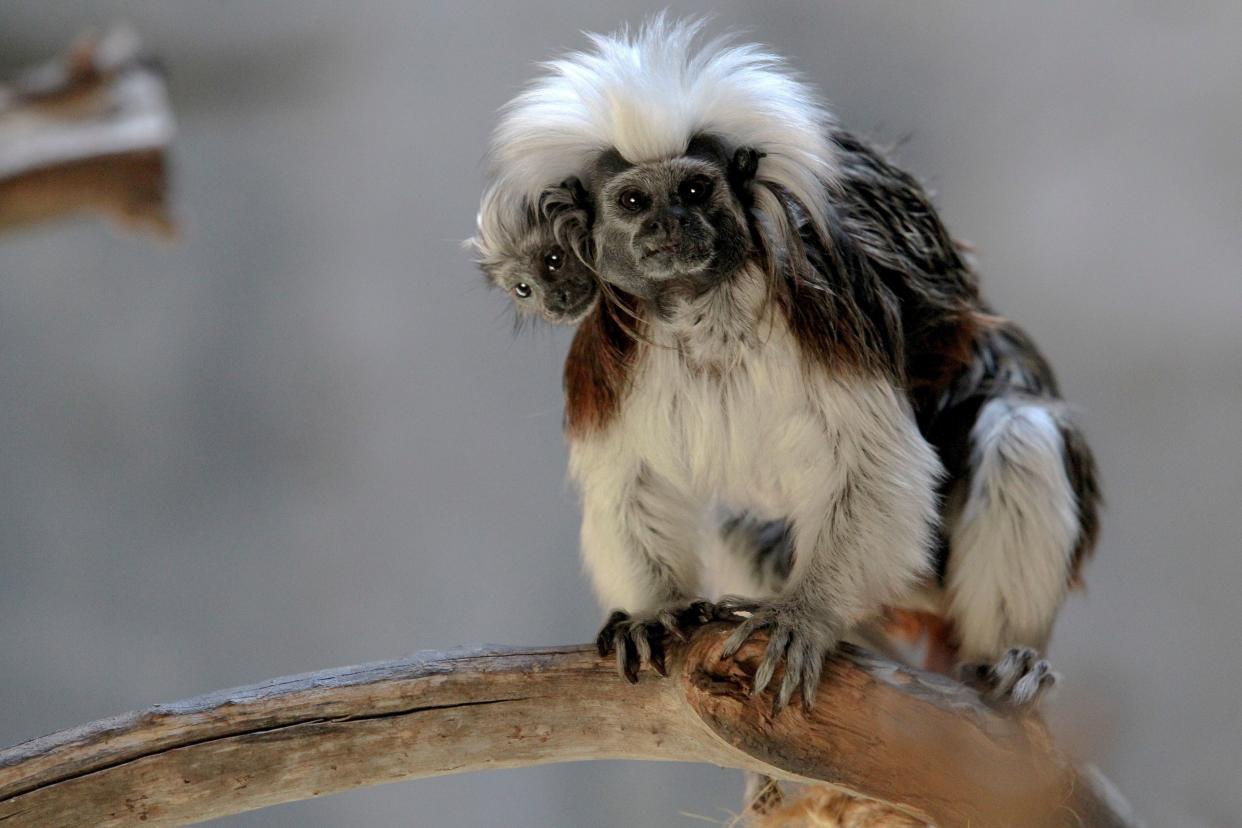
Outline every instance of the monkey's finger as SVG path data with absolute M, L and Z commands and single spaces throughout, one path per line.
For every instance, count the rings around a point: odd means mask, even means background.
M 650 653 L 649 660 L 652 667 L 660 676 L 667 677 L 666 658 L 664 644 L 660 639 L 653 638 L 650 643 Z
M 820 680 L 822 668 L 824 663 L 824 655 L 819 652 L 815 652 L 812 657 L 803 666 L 802 688 L 801 688 L 803 708 L 806 713 L 810 713 L 814 706 L 818 684 Z
M 1040 698 L 1056 682 L 1056 675 L 1052 672 L 1048 661 L 1040 660 L 1029 673 L 1021 678 L 1014 686 L 1010 699 L 1011 704 L 1019 710 L 1023 710 L 1036 704 Z
M 632 636 L 628 635 L 625 637 L 626 657 L 626 679 L 632 684 L 636 684 L 639 679 L 639 673 L 641 666 L 637 643 Z
M 720 598 L 716 604 L 718 615 L 722 620 L 729 620 L 735 618 L 741 612 L 753 614 L 759 607 L 758 603 L 751 599 L 736 595 L 727 595 Z
M 645 624 L 635 624 L 631 629 L 629 635 L 630 639 L 635 643 L 637 659 L 640 664 L 643 662 L 650 662 L 651 658 L 651 649 Z
M 773 715 L 777 714 L 787 706 L 802 679 L 804 667 L 807 659 L 807 646 L 805 641 L 795 639 L 788 647 L 785 670 L 778 693 L 773 705 Z
M 1034 650 L 1027 648 L 1012 648 L 992 668 L 993 687 L 992 691 L 998 699 L 1006 700 L 1010 698 L 1018 681 L 1032 670 L 1034 661 L 1037 657 Z
M 623 636 L 624 653 L 623 666 L 624 676 L 629 683 L 634 684 L 638 683 L 638 673 L 640 665 L 636 643 L 630 636 Z
M 615 652 L 617 670 L 618 674 L 631 684 L 637 683 L 637 668 L 635 664 L 638 657 L 634 643 L 630 641 L 623 630 L 619 630 L 614 634 L 613 645 Z
M 771 680 L 777 665 L 784 656 L 791 639 L 791 631 L 786 627 L 780 625 L 773 630 L 760 665 L 755 674 L 751 695 L 758 695 L 764 690 Z
M 614 638 L 617 626 L 629 618 L 628 613 L 620 610 L 614 610 L 605 622 L 598 635 L 596 642 L 600 657 L 606 657 L 612 650 L 614 646 Z
M 765 626 L 767 622 L 760 620 L 756 615 L 742 621 L 726 642 L 722 650 L 722 656 L 728 658 L 733 657 L 741 647 L 761 626 Z
M 684 633 L 682 629 L 676 613 L 668 609 L 660 611 L 657 615 L 657 620 L 666 632 L 676 638 L 680 641 L 684 642 L 688 640 L 688 636 Z

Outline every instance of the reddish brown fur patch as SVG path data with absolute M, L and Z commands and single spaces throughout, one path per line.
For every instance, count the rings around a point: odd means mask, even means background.
M 916 400 L 940 395 L 973 360 L 977 338 L 999 324 L 1003 320 L 979 312 L 964 303 L 956 312 L 946 314 L 917 334 L 917 340 L 907 343 L 907 378 L 909 390 Z
M 629 385 L 632 366 L 637 355 L 639 342 L 631 331 L 639 322 L 635 317 L 632 300 L 604 296 L 579 327 L 570 348 L 564 368 L 565 412 L 565 428 L 571 440 L 604 430 L 617 414 Z
M 869 828 L 930 828 L 926 823 L 897 810 L 893 806 L 853 796 L 826 786 L 807 786 L 786 802 L 762 814 L 745 813 L 736 824 L 750 828 Z
M 789 238 L 764 238 L 774 228 L 760 224 L 755 226 L 759 239 L 760 259 L 777 289 L 774 294 L 807 365 L 817 365 L 833 373 L 856 372 L 883 374 L 897 380 L 902 376 L 900 313 L 893 298 L 885 294 L 880 283 L 836 224 L 827 227 L 830 238 L 822 238 L 807 228 Z M 800 208 L 790 196 L 777 188 L 771 188 L 776 201 L 785 212 L 786 227 L 797 227 Z
M 957 648 L 954 643 L 954 634 L 952 622 L 946 618 L 929 612 L 886 607 L 884 612 L 883 631 L 889 637 L 910 647 L 925 646 L 925 656 L 922 669 L 947 675 L 957 660 Z

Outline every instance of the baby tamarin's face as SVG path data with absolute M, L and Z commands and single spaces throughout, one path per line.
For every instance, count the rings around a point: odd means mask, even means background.
M 576 324 L 586 316 L 597 300 L 599 288 L 594 275 L 575 253 L 564 249 L 555 239 L 551 223 L 545 220 L 531 220 L 522 231 L 512 235 L 500 249 L 490 250 L 481 265 L 490 283 L 506 292 L 521 315 L 538 315 L 551 324 Z

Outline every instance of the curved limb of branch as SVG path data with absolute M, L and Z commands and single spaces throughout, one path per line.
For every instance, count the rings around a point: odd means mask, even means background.
M 422 654 L 407 659 L 276 679 L 100 721 L 0 751 L 0 823 L 5 827 L 55 825 L 179 825 L 378 783 L 478 770 L 593 759 L 675 760 L 711 763 L 801 782 L 825 782 L 886 803 L 941 826 L 1123 826 L 1135 824 L 1053 748 L 1038 721 L 1006 719 L 983 706 L 972 692 L 943 678 L 912 671 L 847 646 L 827 664 L 812 713 L 792 708 L 772 718 L 770 698 L 746 693 L 764 643 L 756 639 L 733 660 L 718 657 L 729 627 L 712 624 L 670 654 L 670 679 L 645 674 L 637 686 L 628 685 L 588 647 L 525 649 L 488 647 Z

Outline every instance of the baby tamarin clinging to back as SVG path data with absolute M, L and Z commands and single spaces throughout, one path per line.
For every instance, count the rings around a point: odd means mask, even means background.
M 568 173 L 587 181 L 596 267 L 638 318 L 618 325 L 616 308 L 598 304 L 583 322 L 566 368 L 573 470 L 584 493 L 584 551 L 601 595 L 628 611 L 610 627 L 625 653 L 644 651 L 664 611 L 691 603 L 700 585 L 689 528 L 710 500 L 791 523 L 795 549 L 793 569 L 778 598 L 753 605 L 732 645 L 762 626 L 772 635 L 755 687 L 763 687 L 780 658 L 788 662 L 776 703 L 782 705 L 799 685 L 808 703 L 823 653 L 849 625 L 907 598 L 934 562 L 942 572 L 943 608 L 952 619 L 963 657 L 996 659 L 1014 644 L 1042 646 L 1069 581 L 1094 537 L 1095 486 L 1090 456 L 1062 412 L 1048 368 L 1018 330 L 989 319 L 970 275 L 919 189 L 833 128 L 809 91 L 753 47 L 690 49 L 694 26 L 656 24 L 634 38 L 595 38 L 597 52 L 569 59 L 511 107 L 497 135 L 501 164 L 515 201 Z M 937 521 L 938 456 L 951 468 L 943 513 Z M 930 550 L 933 525 L 948 537 L 937 562 Z
M 467 242 L 479 256 L 478 263 L 492 286 L 503 290 L 509 295 L 519 319 L 537 316 L 552 324 L 576 325 L 593 309 L 599 294 L 599 284 L 589 265 L 570 245 L 576 234 L 574 229 L 589 226 L 589 216 L 576 214 L 576 205 L 584 203 L 585 195 L 572 190 L 572 182 L 546 191 L 542 199 L 549 210 L 555 209 L 565 225 L 572 218 L 572 226 L 559 226 L 544 215 L 539 204 L 532 204 L 516 212 L 499 211 L 492 207 L 498 189 L 492 187 L 484 194 L 478 215 L 476 235 Z

